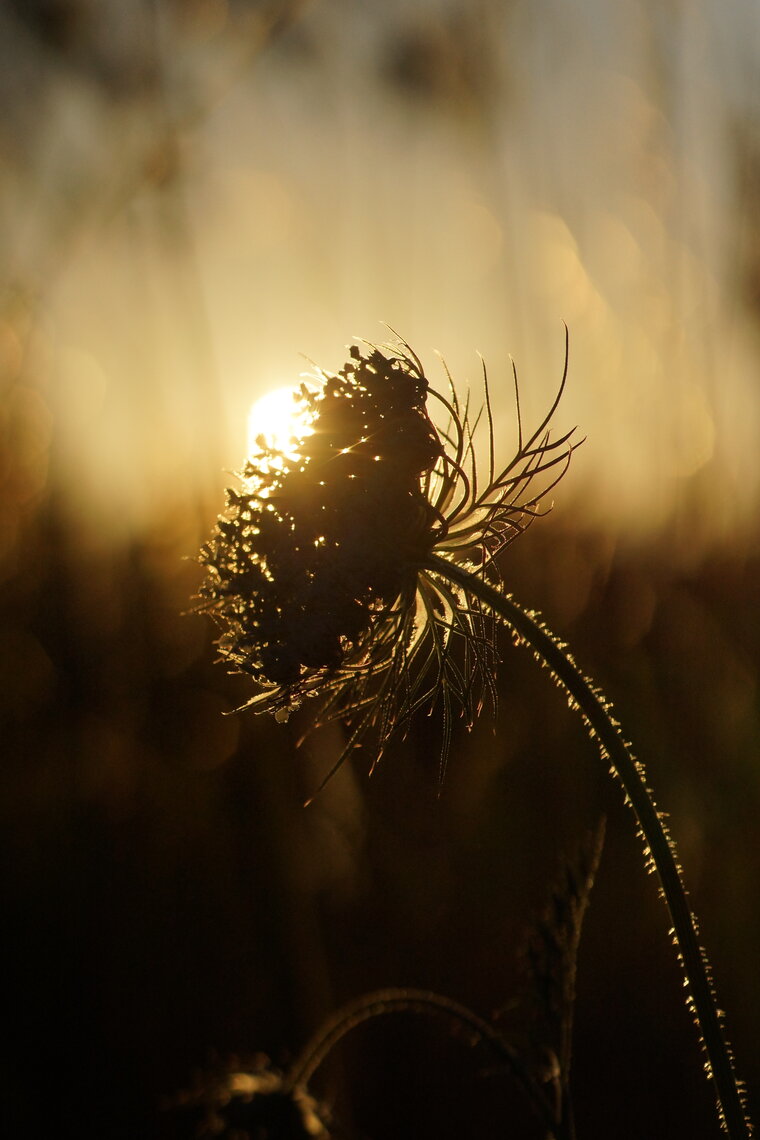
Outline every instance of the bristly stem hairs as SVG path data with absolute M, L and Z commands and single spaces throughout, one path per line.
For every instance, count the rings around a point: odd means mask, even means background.
M 609 702 L 535 613 L 522 608 L 502 587 L 495 559 L 541 512 L 541 504 L 566 471 L 576 442 L 574 430 L 554 437 L 550 429 L 567 379 L 567 335 L 562 379 L 550 409 L 532 433 L 524 432 L 516 373 L 517 450 L 504 467 L 498 462 L 487 373 L 483 365 L 484 402 L 475 412 L 448 375 L 445 393 L 431 388 L 420 360 L 406 343 L 351 346 L 348 361 L 337 374 L 318 370 L 311 384 L 302 384 L 293 403 L 302 424 L 285 450 L 262 446 L 243 466 L 239 488 L 227 491 L 227 508 L 198 558 L 206 569 L 196 609 L 210 614 L 221 630 L 217 643 L 222 661 L 251 678 L 256 692 L 243 707 L 274 714 L 280 722 L 307 700 L 314 725 L 338 719 L 347 726 L 346 745 L 335 767 L 362 746 L 376 763 L 393 732 L 404 731 L 416 710 L 440 704 L 442 727 L 441 773 L 451 745 L 453 713 L 458 710 L 471 727 L 487 696 L 495 706 L 496 632 L 500 623 L 532 651 L 566 693 L 622 787 L 636 817 L 649 867 L 656 871 L 671 918 L 673 939 L 684 971 L 689 1003 L 699 1030 L 723 1128 L 733 1140 L 751 1137 L 752 1129 L 715 998 L 709 964 L 700 945 L 673 844 L 638 761 L 620 731 Z M 476 433 L 486 436 L 487 462 L 484 474 L 476 454 Z M 428 401 L 438 408 L 438 427 L 428 411 Z

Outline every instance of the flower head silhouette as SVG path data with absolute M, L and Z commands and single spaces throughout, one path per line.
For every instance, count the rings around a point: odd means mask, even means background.
M 443 703 L 443 763 L 450 744 L 453 708 L 458 706 L 470 727 L 487 691 L 494 695 L 495 639 L 490 615 L 468 589 L 450 582 L 428 564 L 432 555 L 494 575 L 496 555 L 537 515 L 540 501 L 566 470 L 573 448 L 572 431 L 552 440 L 548 428 L 564 389 L 566 368 L 552 407 L 534 432 L 524 438 L 517 393 L 518 451 L 505 467 L 497 467 L 492 412 L 484 367 L 484 405 L 473 419 L 468 399 L 461 401 L 449 376 L 446 395 L 431 388 L 419 359 L 405 342 L 394 345 L 351 347 L 347 364 L 336 374 L 318 371 L 316 391 L 303 384 L 295 399 L 311 427 L 288 453 L 265 446 L 243 466 L 240 488 L 227 491 L 227 511 L 199 556 L 207 571 L 198 608 L 211 614 L 223 631 L 217 643 L 222 659 L 235 670 L 250 675 L 258 690 L 243 707 L 285 718 L 308 697 L 315 698 L 315 722 L 340 718 L 350 727 L 342 761 L 372 730 L 375 759 L 392 733 L 407 724 L 415 709 Z M 487 435 L 488 469 L 485 481 L 480 480 L 474 439 L 480 424 Z M 436 428 L 427 407 L 431 401 L 443 414 L 444 426 Z
M 564 474 L 575 446 L 573 430 L 552 439 L 549 426 L 565 389 L 568 342 L 559 390 L 546 416 L 527 438 L 523 432 L 516 376 L 517 450 L 506 466 L 497 465 L 492 412 L 484 367 L 484 406 L 474 415 L 449 378 L 446 395 L 430 387 L 421 363 L 407 344 L 354 347 L 339 373 L 318 372 L 316 390 L 303 385 L 296 399 L 312 425 L 291 451 L 263 446 L 243 467 L 240 489 L 228 490 L 227 510 L 199 554 L 206 571 L 197 608 L 210 614 L 222 629 L 217 645 L 228 666 L 251 677 L 257 691 L 243 707 L 285 718 L 307 698 L 312 698 L 316 724 L 340 718 L 349 728 L 346 745 L 333 770 L 371 734 L 376 760 L 393 732 L 406 726 L 415 710 L 442 702 L 442 770 L 451 742 L 453 710 L 458 707 L 470 727 L 486 693 L 495 701 L 495 624 L 502 621 L 550 672 L 599 745 L 603 760 L 622 784 L 644 840 L 647 865 L 657 870 L 685 978 L 688 1000 L 701 1033 L 707 1068 L 717 1091 L 719 1117 L 730 1138 L 749 1140 L 752 1130 L 712 982 L 667 826 L 655 805 L 642 765 L 635 759 L 603 694 L 580 670 L 566 646 L 500 587 L 495 558 L 540 512 L 539 503 Z M 486 434 L 488 455 L 485 479 L 475 456 L 478 427 Z M 437 404 L 445 423 L 436 428 L 427 403 Z

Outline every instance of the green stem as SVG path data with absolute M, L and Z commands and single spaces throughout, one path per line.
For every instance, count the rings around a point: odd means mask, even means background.
M 638 821 L 648 863 L 656 870 L 672 922 L 672 933 L 686 977 L 688 992 L 687 1002 L 701 1032 L 707 1070 L 715 1085 L 721 1122 L 731 1140 L 748 1140 L 753 1130 L 746 1111 L 714 993 L 709 963 L 699 943 L 696 918 L 691 912 L 673 844 L 661 815 L 657 810 L 642 767 L 630 751 L 611 712 L 611 705 L 576 665 L 570 653 L 533 614 L 521 608 L 512 598 L 498 591 L 484 579 L 447 560 L 431 554 L 422 567 L 462 587 L 510 627 L 514 634 L 527 644 L 565 690 L 620 781 Z

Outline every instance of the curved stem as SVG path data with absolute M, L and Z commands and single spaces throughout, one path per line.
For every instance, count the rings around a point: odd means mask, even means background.
M 292 1087 L 299 1086 L 306 1087 L 329 1053 L 346 1034 L 363 1023 L 379 1016 L 397 1013 L 410 1013 L 441 1016 L 467 1030 L 472 1038 L 489 1048 L 497 1060 L 507 1065 L 526 1093 L 534 1110 L 547 1132 L 547 1140 L 554 1140 L 556 1135 L 553 1115 L 541 1088 L 520 1062 L 518 1054 L 492 1025 L 460 1003 L 432 992 L 413 988 L 388 988 L 366 994 L 338 1010 L 307 1045 L 288 1071 L 287 1082 Z
M 686 978 L 688 990 L 687 1002 L 701 1032 L 707 1070 L 716 1088 L 721 1125 L 732 1140 L 747 1140 L 753 1132 L 746 1110 L 714 994 L 710 966 L 699 942 L 696 918 L 691 911 L 672 842 L 646 781 L 644 770 L 632 753 L 612 715 L 610 703 L 579 669 L 566 647 L 552 635 L 534 614 L 523 609 L 510 597 L 502 593 L 481 578 L 448 561 L 431 554 L 422 568 L 458 585 L 509 626 L 518 639 L 527 644 L 565 690 L 573 707 L 577 709 L 621 783 L 638 822 L 648 864 L 657 873 L 672 922 L 672 934 Z

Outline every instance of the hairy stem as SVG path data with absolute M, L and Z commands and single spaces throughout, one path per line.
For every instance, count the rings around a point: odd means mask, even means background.
M 636 760 L 612 715 L 610 703 L 579 669 L 568 650 L 537 618 L 481 578 L 448 561 L 431 554 L 422 568 L 458 585 L 499 618 L 535 653 L 539 660 L 549 668 L 558 684 L 565 690 L 572 706 L 579 712 L 611 768 L 620 781 L 638 821 L 648 863 L 656 871 L 671 918 L 673 937 L 686 978 L 689 1005 L 701 1034 L 707 1070 L 715 1085 L 720 1121 L 731 1140 L 747 1140 L 753 1133 L 734 1068 L 731 1050 L 724 1032 L 721 1013 L 717 1007 L 709 964 L 699 942 L 696 918 L 691 911 L 672 840 L 648 787 L 642 765 Z

